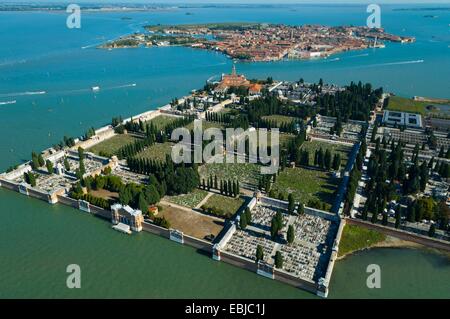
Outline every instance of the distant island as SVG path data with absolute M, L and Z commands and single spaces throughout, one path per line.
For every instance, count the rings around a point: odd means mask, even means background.
M 280 24 L 248 23 L 211 23 L 207 24 L 169 25 L 152 25 L 144 27 L 148 33 L 136 33 L 102 44 L 99 48 L 109 49 L 145 46 L 171 46 L 178 45 L 209 50 L 219 51 L 233 59 L 248 61 L 275 61 L 287 58 L 292 59 L 305 59 L 325 57 L 345 51 L 365 49 L 370 47 L 381 48 L 385 46 L 382 41 L 407 43 L 416 41 L 414 37 L 404 37 L 387 33 L 381 28 L 373 29 L 363 26 L 333 26 L 314 25 L 292 26 Z
M 153 5 L 131 4 L 122 5 L 120 4 L 83 4 L 81 9 L 85 12 L 127 12 L 144 11 L 167 10 L 173 8 L 168 6 L 162 5 Z M 8 3 L 4 4 L 0 4 L 0 11 L 38 11 L 61 12 L 65 12 L 67 8 L 67 4 L 53 4 L 55 3 L 39 4 L 34 3 L 26 4 L 21 4 Z
M 394 11 L 449 11 L 450 9 L 450 7 L 422 7 L 420 8 L 396 8 L 392 10 Z

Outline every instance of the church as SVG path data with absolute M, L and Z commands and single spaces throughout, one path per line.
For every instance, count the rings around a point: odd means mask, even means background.
M 225 93 L 229 88 L 234 87 L 250 87 L 251 83 L 246 78 L 244 75 L 238 75 L 236 71 L 236 67 L 234 63 L 233 66 L 231 74 L 222 74 L 221 82 L 219 84 L 215 89 L 216 92 Z

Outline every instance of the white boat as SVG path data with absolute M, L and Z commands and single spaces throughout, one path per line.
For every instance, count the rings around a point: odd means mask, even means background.
M 96 92 L 100 90 L 100 87 L 98 86 L 94 86 L 90 89 L 92 89 L 92 91 Z

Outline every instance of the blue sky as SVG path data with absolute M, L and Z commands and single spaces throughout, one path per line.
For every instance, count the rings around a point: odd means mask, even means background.
M 429 4 L 433 3 L 450 4 L 450 0 L 383 0 L 275 0 L 203 0 L 128 0 L 64 0 L 66 1 L 50 0 L 39 1 L 33 0 L 7 0 L 4 2 L 21 3 L 47 3 L 51 2 L 56 3 L 129 3 L 159 3 L 157 4 L 165 3 L 169 4 L 174 3 L 194 4 L 201 3 L 219 3 L 248 4 L 257 3 L 272 4 L 281 3 L 285 4 L 306 3 L 329 3 L 338 4 L 343 3 L 366 4 L 370 3 L 385 4 L 389 4 L 400 3 L 405 4 L 416 3 Z

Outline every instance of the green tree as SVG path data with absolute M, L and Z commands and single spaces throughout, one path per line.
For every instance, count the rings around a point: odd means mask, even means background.
M 46 167 L 49 174 L 53 174 L 53 163 L 49 160 L 47 160 L 46 163 Z
M 31 165 L 33 169 L 36 169 L 40 167 L 38 157 L 38 156 L 33 150 L 32 155 L 32 161 Z
M 119 194 L 119 200 L 121 204 L 126 205 L 130 204 L 130 203 L 132 199 L 132 195 L 129 189 L 130 188 L 126 188 L 121 192 Z
M 85 159 L 84 158 L 84 149 L 82 147 L 78 147 L 78 152 L 79 160 Z
M 288 196 L 288 212 L 289 214 L 293 214 L 295 207 L 295 203 L 294 198 L 292 193 L 291 192 Z
M 434 223 L 432 224 L 431 224 L 429 229 L 428 234 L 429 237 L 433 237 L 435 236 L 435 232 L 436 228 Z
M 247 223 L 250 224 L 252 220 L 252 215 L 250 209 L 247 207 L 245 210 L 245 214 Z
M 300 202 L 298 205 L 298 207 L 297 211 L 298 215 L 300 215 L 304 214 L 304 204 Z
M 38 157 L 39 167 L 41 167 L 45 165 L 46 163 L 44 159 L 43 158 L 42 154 L 39 154 Z
M 319 167 L 322 168 L 326 167 L 325 166 L 324 157 L 324 153 L 322 148 L 320 148 L 318 154 L 317 162 Z
M 395 223 L 395 228 L 398 229 L 400 227 L 401 223 L 401 214 L 399 209 L 396 213 L 395 218 L 396 218 Z
M 388 224 L 388 215 L 387 213 L 383 213 L 382 216 L 382 225 L 387 226 Z
M 261 245 L 257 245 L 256 252 L 256 260 L 257 262 L 261 260 L 263 260 L 264 257 L 264 253 L 263 249 Z
M 295 233 L 293 225 L 289 225 L 287 233 L 287 241 L 290 245 L 291 244 L 294 242 L 295 238 Z
M 245 214 L 241 214 L 240 217 L 240 227 L 241 229 L 245 229 L 247 226 L 247 219 Z
M 338 170 L 340 169 L 341 161 L 341 157 L 340 153 L 336 153 L 334 156 L 333 161 L 333 166 L 332 164 L 333 169 L 337 171 Z
M 331 168 L 332 161 L 332 157 L 331 153 L 329 149 L 327 149 L 325 153 L 324 160 L 324 165 L 327 170 L 330 170 Z
M 283 257 L 280 251 L 277 251 L 275 255 L 275 267 L 279 269 L 281 269 L 283 265 Z
M 378 218 L 378 214 L 375 210 L 374 212 L 372 212 L 371 222 L 374 224 L 377 222 Z
M 142 192 L 139 194 L 138 203 L 139 209 L 141 210 L 142 214 L 146 215 L 148 212 L 148 204 L 143 193 Z
M 161 196 L 157 189 L 155 185 L 147 185 L 144 189 L 144 195 L 145 199 L 149 204 L 153 205 L 159 202 Z
M 67 158 L 65 156 L 64 161 L 64 166 L 66 171 L 70 171 L 70 165 Z
M 83 159 L 80 159 L 79 164 L 79 171 L 81 175 L 84 175 L 86 172 L 85 168 L 84 161 Z
M 36 175 L 34 173 L 30 172 L 29 174 L 30 184 L 33 187 L 37 186 L 36 185 Z

